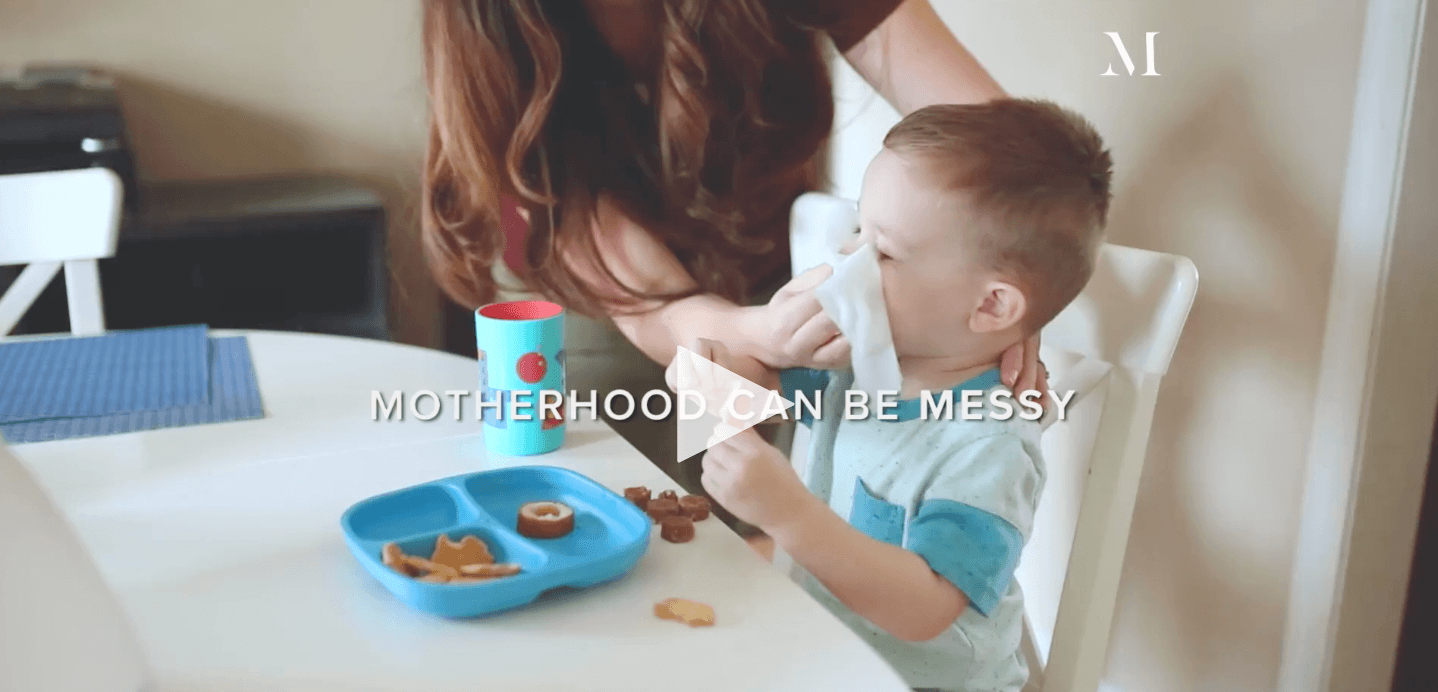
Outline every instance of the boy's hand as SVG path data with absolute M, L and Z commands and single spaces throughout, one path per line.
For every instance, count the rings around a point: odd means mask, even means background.
M 810 508 L 812 496 L 794 471 L 788 459 L 778 450 L 764 441 L 754 428 L 749 428 L 711 447 L 702 458 L 703 472 L 700 482 L 712 498 L 741 520 L 770 532 L 800 521 Z

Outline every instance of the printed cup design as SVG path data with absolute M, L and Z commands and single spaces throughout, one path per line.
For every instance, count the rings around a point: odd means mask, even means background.
M 533 384 L 542 381 L 547 371 L 547 362 L 542 354 L 536 351 L 524 354 L 519 358 L 516 368 L 517 374 L 522 381 Z
M 486 447 L 492 452 L 515 456 L 543 454 L 559 448 L 564 442 L 565 369 L 563 308 L 559 305 L 544 301 L 514 301 L 483 306 L 475 312 L 481 417 L 484 425 Z M 551 406 L 554 401 L 560 402 L 557 410 Z

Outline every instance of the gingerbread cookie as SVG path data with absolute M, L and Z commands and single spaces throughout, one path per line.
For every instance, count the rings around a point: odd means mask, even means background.
M 458 568 L 438 563 L 416 556 L 407 556 L 406 560 L 412 568 L 423 574 L 422 581 L 447 581 L 459 575 Z
M 382 549 L 381 557 L 383 564 L 400 574 L 408 577 L 412 577 L 416 576 L 416 571 L 409 564 L 403 551 L 396 543 L 391 542 L 384 545 Z
M 451 541 L 447 535 L 440 535 L 437 539 L 430 561 L 439 564 L 447 566 L 457 570 L 465 565 L 494 563 L 494 559 L 487 546 L 474 535 L 466 535 L 459 542 Z
M 434 555 L 429 559 L 418 556 L 405 554 L 397 544 L 392 542 L 384 545 L 381 552 L 381 559 L 384 564 L 398 573 L 424 583 L 447 584 L 468 584 L 516 574 L 521 570 L 519 564 L 494 564 L 494 557 L 485 544 L 475 535 L 464 536 L 459 542 L 450 540 L 447 535 L 441 535 L 436 540 Z
M 518 573 L 521 567 L 517 564 L 507 563 L 505 564 L 477 564 L 467 565 L 459 568 L 459 572 L 465 577 L 483 579 L 510 576 Z
M 656 616 L 662 619 L 679 621 L 692 627 L 711 626 L 715 625 L 715 614 L 713 608 L 707 605 L 686 599 L 674 598 L 668 598 L 655 605 L 654 610 Z

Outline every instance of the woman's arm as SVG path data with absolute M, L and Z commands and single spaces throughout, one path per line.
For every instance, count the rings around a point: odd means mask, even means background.
M 566 258 L 579 279 L 604 290 L 609 281 L 600 265 L 607 267 L 617 281 L 632 290 L 642 292 L 679 292 L 694 288 L 696 283 L 673 254 L 641 227 L 602 199 L 598 205 L 593 230 L 598 257 L 581 256 L 571 252 Z M 656 300 L 623 309 L 626 314 L 614 314 L 615 327 L 640 350 L 656 362 L 667 364 L 674 357 L 677 344 L 692 343 L 697 337 L 711 337 L 715 325 L 737 323 L 744 309 L 715 296 L 700 295 L 663 305 Z M 611 286 L 608 293 L 617 293 Z
M 976 103 L 1004 96 L 1005 92 L 946 26 L 928 0 L 905 0 L 876 28 L 844 54 L 845 59 L 889 103 L 904 115 L 929 105 L 944 103 Z
M 808 273 L 790 281 L 766 306 L 743 307 L 711 294 L 702 294 L 663 304 L 656 300 L 620 310 L 612 316 L 618 330 L 653 361 L 667 365 L 672 361 L 679 345 L 689 346 L 705 339 L 726 343 L 735 358 L 736 374 L 757 380 L 770 367 L 786 367 L 795 363 L 842 363 L 848 360 L 847 342 L 838 336 L 838 330 L 824 314 L 811 290 L 826 276 L 822 271 Z M 566 256 L 577 277 L 601 288 L 610 282 L 597 262 L 604 262 L 617 280 L 632 290 L 643 292 L 678 292 L 692 289 L 697 284 L 670 250 L 612 205 L 601 199 L 593 232 L 600 257 Z

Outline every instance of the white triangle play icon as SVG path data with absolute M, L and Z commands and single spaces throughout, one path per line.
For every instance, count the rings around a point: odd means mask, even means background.
M 700 453 L 716 444 L 773 416 L 782 414 L 795 405 L 777 393 L 747 379 L 688 349 L 680 347 L 676 356 L 677 461 L 682 462 Z

